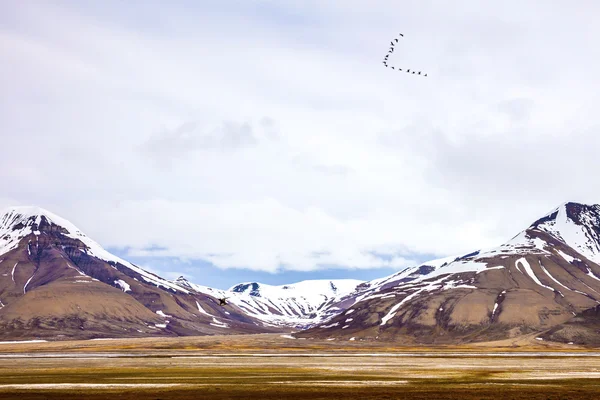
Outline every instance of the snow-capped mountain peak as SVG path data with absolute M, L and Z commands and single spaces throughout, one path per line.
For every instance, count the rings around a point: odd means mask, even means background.
M 0 229 L 11 229 L 15 230 L 28 228 L 37 228 L 41 225 L 57 225 L 69 231 L 79 231 L 72 223 L 38 206 L 15 206 L 13 207 L 8 207 L 2 211 L 0 221 Z
M 50 230 L 54 229 L 65 234 L 75 234 L 80 233 L 78 229 L 69 222 L 58 216 L 42 208 L 34 206 L 20 206 L 18 207 L 10 207 L 2 211 L 0 215 L 0 255 L 5 253 L 17 247 L 21 239 L 31 234 L 40 235 L 42 231 Z
M 471 271 L 478 272 L 486 268 L 487 260 L 499 256 L 537 254 L 550 254 L 551 247 L 540 233 L 548 234 L 555 239 L 578 252 L 593 262 L 600 263 L 600 205 L 588 205 L 571 202 L 566 202 L 535 222 L 530 226 L 502 245 L 493 248 L 479 250 L 454 259 L 450 258 L 438 260 L 423 264 L 436 266 L 431 272 L 425 275 L 429 278 L 445 273 L 451 273 Z
M 600 205 L 588 205 L 570 202 L 562 205 L 534 223 L 529 229 L 536 229 L 549 234 L 555 238 L 578 252 L 590 260 L 597 263 L 600 262 Z
M 21 240 L 30 235 L 34 235 L 36 241 L 51 237 L 55 240 L 60 237 L 74 244 L 79 251 L 107 262 L 115 267 L 119 264 L 135 272 L 146 282 L 172 290 L 189 293 L 189 291 L 176 284 L 148 272 L 108 252 L 99 244 L 87 236 L 78 228 L 69 221 L 40 207 L 34 206 L 21 206 L 6 208 L 0 215 L 0 256 L 18 247 Z
M 493 260 L 506 258 L 510 256 L 543 255 L 550 255 L 555 250 L 539 233 L 545 233 L 581 254 L 596 263 L 600 262 L 600 205 L 587 205 L 570 202 L 566 202 L 554 209 L 543 217 L 502 245 L 487 249 L 478 250 L 464 255 L 443 258 L 426 262 L 417 266 L 408 268 L 386 277 L 363 283 L 358 289 L 359 294 L 354 298 L 357 302 L 379 297 L 379 293 L 391 288 L 406 285 L 415 285 L 447 275 L 447 280 L 453 279 L 453 284 L 465 284 L 470 283 L 455 277 L 463 273 L 480 273 L 489 268 L 498 269 L 503 267 L 489 263 Z

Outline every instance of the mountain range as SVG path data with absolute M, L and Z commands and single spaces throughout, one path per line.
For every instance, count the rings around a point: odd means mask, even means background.
M 108 252 L 67 220 L 38 207 L 11 207 L 0 214 L 0 338 L 5 339 L 84 339 L 106 337 L 181 336 L 295 331 L 295 337 L 353 340 L 391 340 L 406 343 L 463 343 L 510 338 L 534 332 L 539 339 L 588 344 L 600 343 L 600 265 L 600 206 L 569 202 L 561 205 L 500 246 L 432 261 L 402 270 L 387 277 L 365 282 L 350 279 L 305 281 L 287 285 L 274 286 L 253 282 L 240 283 L 225 291 L 190 282 L 183 277 L 173 281 L 162 278 Z M 219 306 L 219 298 L 227 297 L 227 306 Z

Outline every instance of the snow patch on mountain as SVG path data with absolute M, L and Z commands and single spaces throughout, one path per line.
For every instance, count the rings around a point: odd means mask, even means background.
M 27 287 L 35 275 L 35 271 L 27 281 L 25 284 L 23 289 L 23 293 L 26 294 L 26 291 Z
M 521 258 L 515 262 L 518 264 L 521 264 L 525 270 L 525 271 L 529 276 L 536 284 L 549 290 L 553 291 L 555 290 L 551 287 L 545 285 L 538 279 L 533 270 L 528 262 L 525 258 Z
M 79 269 L 72 266 L 68 263 L 66 263 L 68 268 L 73 269 L 80 275 L 83 276 L 87 276 L 86 274 L 79 270 Z
M 12 270 L 11 275 L 13 283 L 14 282 L 15 282 L 14 276 L 15 270 L 18 264 L 18 262 L 16 262 L 13 267 Z
M 118 279 L 120 280 L 115 280 L 114 283 L 116 284 L 125 292 L 131 291 L 130 285 L 126 282 L 122 280 Z
M 156 314 L 157 314 L 164 318 L 172 318 L 172 316 L 170 315 L 165 314 L 162 310 L 158 310 L 157 312 L 156 310 Z
M 220 321 L 214 317 L 213 316 L 211 324 L 210 325 L 220 328 L 229 328 L 229 325 Z
M 202 307 L 198 302 L 197 300 L 196 303 L 196 304 L 199 311 L 201 313 L 208 316 L 213 317 L 213 315 L 205 311 Z
M 571 289 L 563 284 L 559 281 L 553 276 L 550 273 L 543 265 L 540 260 L 540 262 L 539 263 L 542 270 L 552 281 L 556 283 L 560 286 L 568 290 L 572 290 Z

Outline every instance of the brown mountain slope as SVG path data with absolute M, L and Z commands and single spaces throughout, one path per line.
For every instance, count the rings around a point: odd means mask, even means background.
M 422 343 L 455 343 L 503 339 L 530 332 L 542 332 L 572 319 L 575 314 L 600 304 L 600 247 L 597 234 L 600 230 L 600 206 L 585 206 L 573 203 L 567 203 L 540 220 L 507 243 L 497 248 L 452 259 L 438 260 L 365 285 L 364 291 L 345 299 L 347 310 L 330 321 L 296 335 L 300 337 L 369 338 L 392 339 L 410 335 Z
M 600 346 L 600 305 L 586 310 L 564 323 L 556 326 L 544 333 L 539 335 L 543 340 L 595 347 Z
M 66 221 L 44 210 L 27 208 L 16 208 L 8 211 L 0 219 L 0 338 L 65 337 L 71 338 L 194 335 L 266 332 L 273 330 L 247 316 L 236 306 L 220 307 L 216 298 L 208 294 L 195 292 L 147 272 L 110 254 Z

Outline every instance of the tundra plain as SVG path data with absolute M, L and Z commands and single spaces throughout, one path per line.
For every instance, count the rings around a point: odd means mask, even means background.
M 528 336 L 507 341 L 473 344 L 463 346 L 415 347 L 376 341 L 349 341 L 293 339 L 287 335 L 261 334 L 228 336 L 70 341 L 31 343 L 0 343 L 0 398 L 41 399 L 215 399 L 526 399 L 557 400 L 598 398 L 600 394 L 600 350 L 544 342 Z

